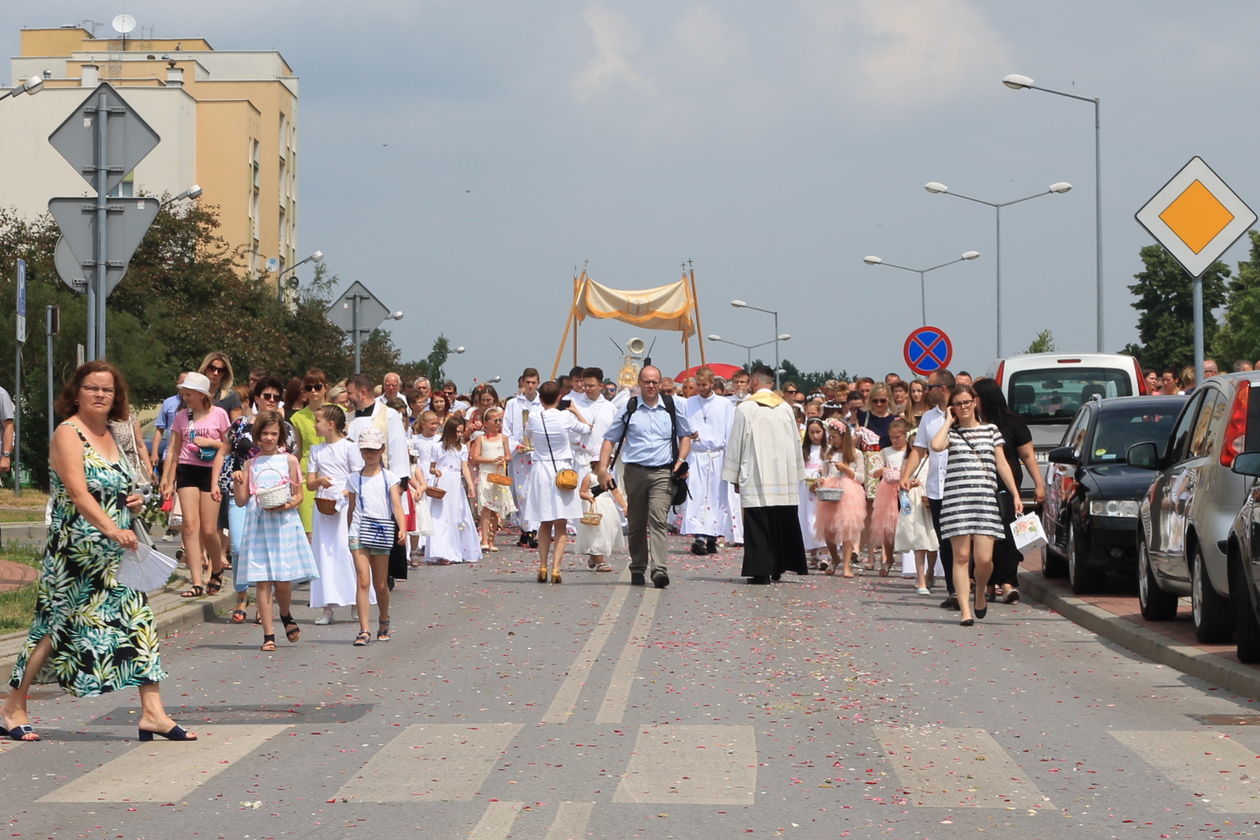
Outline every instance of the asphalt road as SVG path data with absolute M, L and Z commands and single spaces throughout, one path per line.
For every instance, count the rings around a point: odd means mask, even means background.
M 219 623 L 202 625 L 164 642 L 164 696 L 175 717 L 202 735 L 197 744 L 135 741 L 135 693 L 77 700 L 44 688 L 31 701 L 44 743 L 0 742 L 0 774 L 12 838 L 394 838 L 405 834 L 433 838 L 954 838 L 1253 837 L 1260 833 L 1260 727 L 1252 703 L 1133 656 L 1037 605 L 992 606 L 987 619 L 968 629 L 901 578 L 791 576 L 768 588 L 742 584 L 736 551 L 694 559 L 678 537 L 668 590 L 630 587 L 627 573 L 595 574 L 571 560 L 562 585 L 535 583 L 533 554 L 506 548 L 479 564 L 419 569 L 396 589 L 392 641 L 355 649 L 347 610 L 332 627 L 312 626 L 316 610 L 297 610 L 304 638 L 271 654 L 259 653 L 260 628 Z

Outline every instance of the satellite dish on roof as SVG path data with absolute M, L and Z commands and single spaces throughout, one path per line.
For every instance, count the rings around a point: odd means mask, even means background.
M 135 18 L 129 14 L 124 13 L 114 17 L 112 21 L 112 28 L 117 32 L 124 35 L 129 33 L 135 29 L 137 22 Z

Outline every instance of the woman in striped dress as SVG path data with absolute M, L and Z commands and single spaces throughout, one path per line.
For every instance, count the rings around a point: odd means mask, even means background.
M 957 385 L 952 389 L 945 421 L 931 442 L 932 451 L 939 452 L 948 450 L 949 458 L 945 472 L 941 513 L 941 538 L 950 540 L 953 553 L 953 577 L 963 626 L 973 626 L 975 618 L 984 618 L 987 613 L 986 589 L 993 569 L 993 542 L 1006 534 L 997 502 L 997 480 L 1001 480 L 1015 501 L 1016 515 L 1023 514 L 1018 488 L 1003 452 L 1003 438 L 997 426 L 980 422 L 978 397 L 971 385 Z M 974 606 L 970 594 L 970 571 L 973 561 L 976 586 Z

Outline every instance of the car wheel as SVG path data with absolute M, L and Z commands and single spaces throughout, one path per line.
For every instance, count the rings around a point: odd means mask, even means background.
M 1178 596 L 1163 591 L 1159 587 L 1152 568 L 1145 542 L 1140 528 L 1137 543 L 1138 569 L 1138 590 L 1140 611 L 1144 619 L 1151 621 L 1167 621 L 1176 619 Z
M 1231 585 L 1230 589 L 1231 600 L 1235 606 L 1237 656 L 1241 662 L 1251 664 L 1260 663 L 1260 622 L 1257 618 L 1253 602 L 1253 596 L 1240 561 L 1233 557 L 1230 564 Z
M 1063 557 L 1056 552 L 1054 544 L 1052 542 L 1043 549 L 1043 561 L 1042 566 L 1043 576 L 1050 579 L 1063 577 L 1068 574 L 1068 570 L 1066 562 Z
M 1070 584 L 1074 593 L 1083 594 L 1100 589 L 1106 573 L 1086 563 L 1087 552 L 1083 552 L 1076 533 L 1074 523 L 1069 519 L 1067 534 L 1067 570 Z
M 1191 587 L 1192 615 L 1196 638 L 1202 643 L 1217 643 L 1230 641 L 1234 628 L 1234 614 L 1227 599 L 1220 596 L 1212 586 L 1205 564 L 1201 548 L 1196 543 L 1191 560 Z

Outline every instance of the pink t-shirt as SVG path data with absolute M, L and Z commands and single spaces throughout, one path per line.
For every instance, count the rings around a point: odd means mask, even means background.
M 172 433 L 180 433 L 183 437 L 183 444 L 179 452 L 178 463 L 192 465 L 211 467 L 212 461 L 202 460 L 199 456 L 199 447 L 192 441 L 196 437 L 205 437 L 223 441 L 224 434 L 230 425 L 229 415 L 221 407 L 213 406 L 208 414 L 190 425 L 190 413 L 187 409 L 178 411 L 171 427 Z

